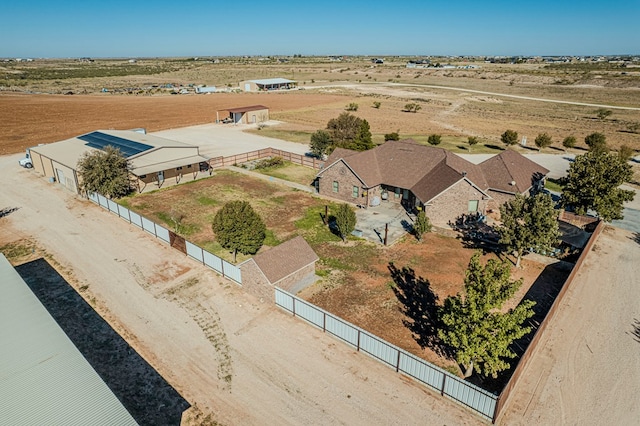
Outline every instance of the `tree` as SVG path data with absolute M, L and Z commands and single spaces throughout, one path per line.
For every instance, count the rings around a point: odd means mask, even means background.
M 77 168 L 80 177 L 82 190 L 88 192 L 96 192 L 110 198 L 117 198 L 128 194 L 132 191 L 130 176 L 129 174 L 131 167 L 130 161 L 122 154 L 120 150 L 109 145 L 102 150 L 97 150 L 90 152 L 85 152 L 78 161 Z
M 347 110 L 345 111 L 357 111 L 359 107 L 357 103 L 352 102 L 347 105 L 345 109 Z
M 432 230 L 432 226 L 429 220 L 424 211 L 420 211 L 417 216 L 413 224 L 413 230 L 416 237 L 420 242 L 423 234 Z
M 631 180 L 633 173 L 631 165 L 624 161 L 617 155 L 601 150 L 595 150 L 576 157 L 574 161 L 570 166 L 568 174 L 564 181 L 564 186 L 561 198 L 561 206 L 572 208 L 577 214 L 586 214 L 588 210 L 594 210 L 602 220 L 609 221 L 623 218 L 623 206 L 624 202 L 632 201 L 635 195 L 634 191 L 619 189 L 620 185 Z
M 401 138 L 400 137 L 398 132 L 393 132 L 391 133 L 385 134 L 384 137 L 385 142 L 388 141 L 397 141 Z
M 222 247 L 231 251 L 234 253 L 234 263 L 236 260 L 237 252 L 244 254 L 254 254 L 260 249 L 266 236 L 266 227 L 260 216 L 254 211 L 249 202 L 245 201 L 238 200 L 227 202 L 216 214 L 212 224 L 212 228 L 218 242 Z
M 419 104 L 415 103 L 407 103 L 404 108 L 404 111 L 407 112 L 411 112 L 415 113 L 422 108 Z
M 374 101 L 373 104 L 373 108 L 378 109 L 380 108 L 381 104 L 381 102 L 379 101 Z
M 590 151 L 607 151 L 608 149 L 606 143 L 606 139 L 605 135 L 597 132 L 595 132 L 585 137 L 585 142 L 588 147 Z
M 618 150 L 618 155 L 621 160 L 625 162 L 630 161 L 633 156 L 635 152 L 632 148 L 627 145 L 623 144 Z
M 363 151 L 371 149 L 375 146 L 372 140 L 372 135 L 370 130 L 370 126 L 367 120 L 362 119 L 357 133 L 354 139 L 347 147 L 347 148 L 358 151 Z
M 441 142 L 441 135 L 435 134 L 431 134 L 428 138 L 428 143 L 431 145 L 435 146 L 440 144 Z
M 535 145 L 541 150 L 552 145 L 553 142 L 551 137 L 546 133 L 543 133 L 538 135 L 535 139 Z
M 322 159 L 325 154 L 327 154 L 330 148 L 333 144 L 333 141 L 328 131 L 322 130 L 318 130 L 311 135 L 310 142 L 310 149 L 311 153 L 317 157 Z
M 599 109 L 595 111 L 595 113 L 600 120 L 603 120 L 610 116 L 613 112 L 604 108 L 599 108 Z
M 536 252 L 551 252 L 560 235 L 557 218 L 558 214 L 554 207 L 553 200 L 549 194 L 539 193 L 533 196 L 527 197 L 517 194 L 515 198 L 503 204 L 500 208 L 502 225 L 498 229 L 500 236 L 500 244 L 504 245 L 508 252 L 515 253 L 517 260 L 515 265 L 519 268 L 522 255 L 530 249 Z
M 359 118 L 347 112 L 343 112 L 336 118 L 329 120 L 327 124 L 327 131 L 330 135 L 334 143 L 334 146 L 346 148 L 356 137 L 359 131 L 360 131 L 362 119 Z
M 456 361 L 466 367 L 465 377 L 471 375 L 474 369 L 479 373 L 496 377 L 498 372 L 509 368 L 509 363 L 505 360 L 517 356 L 509 347 L 513 341 L 522 337 L 531 331 L 530 327 L 523 325 L 526 320 L 534 315 L 532 308 L 535 302 L 527 300 L 505 313 L 500 312 L 501 305 L 514 295 L 522 284 L 522 280 L 511 281 L 509 264 L 491 258 L 483 268 L 480 259 L 480 253 L 476 252 L 471 258 L 464 282 L 464 297 L 460 294 L 448 297 L 440 311 L 440 318 L 444 326 L 438 333 L 439 338 L 454 349 Z
M 469 136 L 467 141 L 470 147 L 470 149 L 475 145 L 479 143 L 479 138 L 474 136 Z
M 356 217 L 355 213 L 352 209 L 348 204 L 345 203 L 340 205 L 336 214 L 335 218 L 336 222 L 336 226 L 342 240 L 345 241 L 346 237 L 355 229 L 356 221 Z
M 563 140 L 562 144 L 564 148 L 569 149 L 574 148 L 577 142 L 575 136 L 574 136 L 570 135 L 572 136 L 568 136 Z
M 507 145 L 509 146 L 514 145 L 518 143 L 518 134 L 516 131 L 510 130 L 506 130 L 501 136 L 501 141 Z

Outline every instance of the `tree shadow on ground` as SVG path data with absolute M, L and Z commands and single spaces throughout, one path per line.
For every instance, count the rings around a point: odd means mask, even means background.
M 11 208 L 6 208 L 0 209 L 0 218 L 7 216 L 12 213 L 18 210 L 20 208 L 18 207 L 13 207 Z
M 630 239 L 634 241 L 638 244 L 640 244 L 640 232 L 634 232 L 632 236 L 629 237 Z
M 491 149 L 502 151 L 506 150 L 504 149 L 506 148 L 497 145 L 489 144 L 484 144 L 485 147 Z
M 452 357 L 453 351 L 439 339 L 437 332 L 441 325 L 438 313 L 438 296 L 434 293 L 428 280 L 422 277 L 417 277 L 414 270 L 408 267 L 398 269 L 393 263 L 389 263 L 388 268 L 395 285 L 393 290 L 397 298 L 402 303 L 402 311 L 410 320 L 403 320 L 403 324 L 413 333 L 413 337 L 422 349 L 429 348 L 439 355 L 446 357 Z
M 66 281 L 47 261 L 41 258 L 14 268 L 20 275 L 50 314 L 136 421 L 139 425 L 180 425 L 183 412 L 190 407 L 189 403 L 110 326 Z
M 640 343 L 640 320 L 636 319 L 634 319 L 634 323 L 632 325 L 632 329 L 631 333 L 630 333 L 637 342 Z

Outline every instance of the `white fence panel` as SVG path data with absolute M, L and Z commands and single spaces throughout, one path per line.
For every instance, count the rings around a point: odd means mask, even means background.
M 155 236 L 155 223 L 143 217 L 141 217 L 142 225 L 143 229 L 148 232 Z
M 169 231 L 165 228 L 157 224 L 156 225 L 156 234 L 158 238 L 168 243 L 170 243 Z
M 281 307 L 285 309 L 290 312 L 293 312 L 293 302 L 294 298 L 290 295 L 284 292 L 276 287 L 275 290 L 275 301 L 276 305 Z
M 312 305 L 304 302 L 296 298 L 295 303 L 294 301 L 295 315 L 296 315 L 306 320 L 322 329 L 324 328 L 324 313 L 316 308 Z
M 118 204 L 111 200 L 107 200 L 108 204 L 108 209 L 112 212 L 119 215 L 118 210 Z
M 441 391 L 442 388 L 444 373 L 425 362 L 410 355 L 404 352 L 401 352 L 400 357 L 399 370 L 420 381 Z
M 494 414 L 497 397 L 472 384 L 468 383 L 450 375 L 447 375 L 444 388 L 444 394 L 454 399 L 488 417 L 492 418 Z
M 130 219 L 129 210 L 123 206 L 119 205 L 118 206 L 118 213 L 120 217 L 129 222 L 131 221 Z
M 220 273 L 222 273 L 222 259 L 204 250 L 203 251 L 203 256 L 204 264 L 214 270 Z
M 187 241 L 186 242 L 187 255 L 197 260 L 202 263 L 203 263 L 203 250 L 199 247 Z
M 241 276 L 241 271 L 238 267 L 227 262 L 223 260 L 222 259 L 223 265 L 223 270 L 224 276 L 225 276 L 235 281 L 240 284 L 242 283 Z
M 131 223 L 141 228 L 143 227 L 142 222 L 142 217 L 138 214 L 132 211 L 130 211 L 130 217 Z
M 358 342 L 358 330 L 349 324 L 334 317 L 330 315 L 327 315 L 325 321 L 325 327 L 326 331 L 332 334 L 357 348 Z
M 90 192 L 86 195 L 88 195 L 88 199 L 93 202 L 99 205 L 99 197 L 97 193 L 93 192 Z
M 398 350 L 380 339 L 378 339 L 367 333 L 361 332 L 360 339 L 360 350 L 365 352 L 386 363 L 395 368 L 397 363 L 398 355 Z
M 99 194 L 98 193 L 98 198 L 99 204 L 100 206 L 105 208 L 108 209 L 108 202 L 107 198 Z

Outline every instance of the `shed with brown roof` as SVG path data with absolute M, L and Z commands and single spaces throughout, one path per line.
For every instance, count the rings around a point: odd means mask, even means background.
M 315 281 L 315 264 L 319 258 L 303 237 L 298 236 L 279 245 L 257 255 L 240 265 L 243 275 L 243 286 L 254 290 L 253 292 L 266 297 L 273 297 L 273 287 L 276 286 L 294 294 L 311 284 Z

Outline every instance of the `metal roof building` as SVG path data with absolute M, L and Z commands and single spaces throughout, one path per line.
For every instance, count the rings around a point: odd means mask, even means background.
M 81 426 L 92 425 L 138 425 L 134 419 L 67 336 L 4 256 L 0 254 L 0 331 L 0 423 L 15 426 L 50 425 Z
M 51 144 L 40 145 L 29 149 L 34 169 L 47 177 L 52 178 L 73 192 L 78 192 L 79 183 L 76 169 L 78 162 L 85 153 L 111 146 L 118 148 L 131 163 L 131 173 L 144 183 L 157 182 L 162 183 L 165 179 L 181 176 L 186 172 L 199 172 L 199 164 L 209 160 L 200 155 L 198 146 L 188 144 L 130 130 L 99 130 Z
M 247 92 L 254 91 L 286 90 L 294 88 L 298 85 L 296 81 L 283 78 L 270 78 L 268 79 L 264 79 L 248 80 L 240 82 L 240 88 Z

